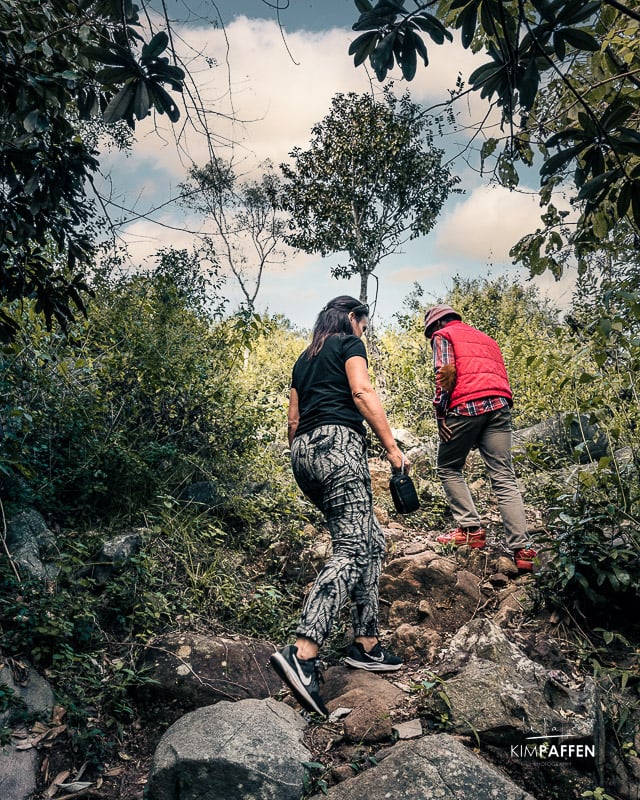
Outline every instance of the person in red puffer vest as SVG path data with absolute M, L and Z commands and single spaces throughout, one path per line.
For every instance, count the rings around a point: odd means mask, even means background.
M 476 446 L 487 468 L 502 519 L 507 547 L 512 551 L 517 568 L 529 572 L 537 555 L 527 535 L 527 525 L 522 497 L 517 485 L 511 457 L 512 435 L 511 417 L 512 395 L 506 369 L 500 348 L 496 341 L 481 331 L 463 322 L 461 315 L 448 305 L 440 304 L 429 309 L 425 315 L 425 335 L 432 345 L 436 378 L 434 404 L 440 439 L 437 460 L 437 471 L 457 525 L 456 529 L 436 538 L 439 543 L 457 547 L 463 545 L 478 548 L 486 546 L 486 533 L 462 473 L 469 451 Z

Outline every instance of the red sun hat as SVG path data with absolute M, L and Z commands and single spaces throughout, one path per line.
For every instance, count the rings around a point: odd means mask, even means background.
M 425 313 L 424 324 L 425 335 L 428 335 L 429 329 L 438 321 L 444 317 L 449 316 L 454 316 L 461 321 L 462 319 L 461 315 L 450 306 L 445 304 L 439 304 L 432 307 Z

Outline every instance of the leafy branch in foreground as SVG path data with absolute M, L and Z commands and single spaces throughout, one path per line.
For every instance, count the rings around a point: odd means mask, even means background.
M 176 103 L 163 85 L 181 93 L 186 74 L 162 55 L 170 44 L 167 32 L 159 31 L 146 44 L 142 36 L 138 7 L 128 0 L 49 0 L 21 0 L 20 4 L 0 0 L 0 48 L 4 56 L 0 81 L 0 283 L 0 338 L 7 340 L 16 334 L 21 299 L 31 297 L 50 328 L 54 318 L 63 328 L 74 318 L 74 308 L 84 311 L 82 295 L 88 290 L 79 267 L 90 262 L 95 211 L 87 196 L 87 186 L 98 167 L 97 154 L 83 128 L 93 118 L 111 125 L 123 119 L 131 129 L 153 109 L 175 122 L 180 114 Z
M 550 269 L 558 276 L 562 271 L 562 262 L 554 254 L 565 245 L 574 249 L 579 258 L 593 249 L 624 218 L 638 231 L 640 227 L 640 138 L 638 109 L 640 98 L 640 54 L 635 43 L 640 32 L 640 14 L 632 7 L 608 0 L 505 0 L 441 0 L 437 2 L 416 2 L 412 11 L 396 0 L 354 0 L 360 15 L 352 28 L 359 33 L 349 49 L 356 66 L 368 60 L 380 81 L 398 64 L 406 81 L 414 78 L 419 57 L 428 66 L 428 54 L 424 33 L 437 45 L 453 39 L 452 32 L 459 31 L 463 47 L 485 52 L 489 59 L 468 76 L 469 85 L 500 112 L 506 137 L 501 151 L 497 138 L 487 138 L 481 150 L 481 160 L 495 157 L 496 177 L 511 189 L 519 183 L 518 164 L 532 165 L 536 149 L 543 158 L 541 173 L 541 204 L 548 206 L 543 219 L 544 227 L 533 240 L 525 241 L 511 254 L 528 262 L 534 273 Z M 573 200 L 580 214 L 571 231 L 562 231 L 563 219 L 551 204 L 551 190 L 566 183 L 569 178 L 578 190 Z

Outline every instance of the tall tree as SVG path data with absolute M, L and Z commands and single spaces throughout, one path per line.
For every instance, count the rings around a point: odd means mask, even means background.
M 243 180 L 237 175 L 232 164 L 217 158 L 203 167 L 192 167 L 189 172 L 189 179 L 181 188 L 185 204 L 203 214 L 212 231 L 204 236 L 205 251 L 224 274 L 232 274 L 241 290 L 244 308 L 253 314 L 265 268 L 284 259 L 284 222 L 279 204 L 280 180 L 269 163 L 259 179 Z
M 366 94 L 337 94 L 326 117 L 312 128 L 311 141 L 308 149 L 295 148 L 291 153 L 291 163 L 280 165 L 284 176 L 283 205 L 290 215 L 288 242 L 309 253 L 346 253 L 349 261 L 331 269 L 335 277 L 360 275 L 360 300 L 365 303 L 369 301 L 368 281 L 381 261 L 398 250 L 405 241 L 427 234 L 431 230 L 448 195 L 459 181 L 442 162 L 443 151 L 434 147 L 428 119 L 406 94 L 398 100 L 388 88 L 380 101 Z
M 416 0 L 408 10 L 401 0 L 354 0 L 360 15 L 352 27 L 360 33 L 349 48 L 357 66 L 368 59 L 380 81 L 398 63 L 406 80 L 414 79 L 419 58 L 429 64 L 425 33 L 436 45 L 452 39 L 452 31 L 459 30 L 463 47 L 487 53 L 489 60 L 468 76 L 469 86 L 501 111 L 504 135 L 501 142 L 491 132 L 482 146 L 481 159 L 495 158 L 496 176 L 506 186 L 512 187 L 518 183 L 518 163 L 532 165 L 535 151 L 542 156 L 541 179 L 541 204 L 546 206 L 543 229 L 525 242 L 514 254 L 537 273 L 549 269 L 559 276 L 563 263 L 554 254 L 568 244 L 580 259 L 600 242 L 622 217 L 640 234 L 640 50 L 637 45 L 640 28 L 640 12 L 635 4 L 614 0 Z M 561 233 L 563 218 L 551 201 L 551 190 L 569 179 L 574 183 L 579 219 L 566 238 Z
M 176 122 L 180 114 L 176 103 L 163 85 L 181 92 L 185 73 L 162 55 L 169 45 L 169 34 L 160 30 L 146 44 L 142 35 L 138 7 L 128 0 L 22 0 L 18 3 L 0 0 L 0 49 L 3 58 L 0 73 L 0 302 L 0 338 L 9 338 L 17 331 L 17 311 L 11 304 L 27 297 L 35 298 L 37 310 L 43 312 L 48 324 L 55 318 L 63 325 L 73 317 L 73 306 L 83 309 L 82 292 L 87 288 L 80 269 L 90 261 L 92 238 L 90 224 L 96 214 L 86 192 L 98 165 L 97 155 L 82 125 L 88 120 L 101 117 L 107 125 L 124 119 L 131 128 L 154 109 Z

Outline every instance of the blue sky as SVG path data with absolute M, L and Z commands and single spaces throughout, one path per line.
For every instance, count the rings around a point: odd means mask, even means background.
M 111 152 L 103 160 L 115 201 L 130 210 L 124 214 L 130 222 L 119 231 L 133 258 L 139 264 L 163 247 L 192 247 L 207 223 L 173 202 L 192 162 L 202 166 L 209 158 L 209 143 L 221 156 L 235 160 L 241 172 L 257 175 L 265 158 L 279 165 L 294 146 L 306 147 L 311 127 L 326 115 L 335 92 L 371 91 L 371 77 L 364 68 L 355 69 L 346 49 L 355 35 L 350 28 L 358 13 L 352 0 L 293 0 L 280 13 L 281 31 L 272 5 L 256 0 L 169 0 L 167 5 L 180 50 L 206 109 L 209 138 L 189 125 L 172 127 L 161 117 L 138 124 L 135 144 L 130 155 Z M 377 271 L 379 282 L 377 317 L 389 321 L 417 282 L 423 287 L 427 300 L 435 300 L 445 293 L 454 275 L 483 276 L 507 271 L 518 275 L 508 256 L 509 247 L 537 226 L 540 214 L 536 198 L 526 185 L 535 186 L 536 174 L 522 176 L 525 191 L 510 193 L 498 187 L 491 187 L 460 157 L 454 161 L 454 171 L 460 175 L 465 193 L 451 197 L 431 234 L 404 245 L 403 251 L 383 261 Z M 338 254 L 327 259 L 301 253 L 266 271 L 257 303 L 259 310 L 283 314 L 299 326 L 309 326 L 326 300 L 340 293 L 359 294 L 359 279 L 335 280 L 330 275 L 331 266 L 345 260 Z M 429 47 L 430 63 L 408 86 L 413 100 L 428 107 L 445 100 L 459 73 L 465 78 L 480 61 L 456 43 Z M 569 301 L 570 277 L 558 286 L 547 275 L 537 282 L 560 305 Z M 437 143 L 450 155 L 460 152 L 468 142 L 468 133 L 458 130 Z M 486 109 L 474 95 L 458 109 L 461 122 L 480 118 Z M 232 279 L 226 287 L 234 303 L 241 297 Z M 394 74 L 395 88 L 401 93 L 408 85 Z

